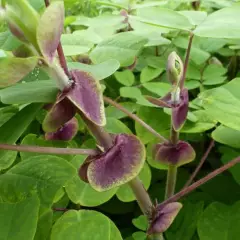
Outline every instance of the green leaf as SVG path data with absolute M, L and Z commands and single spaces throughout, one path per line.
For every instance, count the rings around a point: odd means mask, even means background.
M 57 141 L 53 141 L 45 140 L 44 137 L 38 137 L 37 135 L 33 134 L 29 134 L 25 136 L 21 142 L 22 145 L 29 145 L 36 146 L 49 147 L 64 148 L 79 147 L 73 142 Z M 22 161 L 24 161 L 30 157 L 32 157 L 41 155 L 43 155 L 39 153 L 21 152 L 20 154 Z M 55 155 L 70 161 L 74 156 L 75 155 L 59 155 L 55 154 Z M 47 154 L 42 154 L 45 155 Z
M 25 83 L 20 83 L 10 87 L 0 90 L 0 98 L 2 103 L 9 104 L 23 104 L 36 102 L 43 103 L 55 102 L 58 91 L 56 84 L 52 81 L 46 80 L 42 80 L 40 81 L 31 82 Z
M 236 98 L 227 90 L 223 88 L 216 88 L 204 92 L 199 95 L 199 98 L 208 115 L 213 119 L 218 121 L 223 124 L 231 128 L 238 130 L 240 130 L 240 111 L 239 113 L 240 105 L 240 100 Z
M 134 194 L 133 194 L 132 190 L 128 184 L 126 184 L 121 186 L 120 186 L 118 190 L 117 191 L 116 196 L 117 194 L 118 199 L 124 202 L 130 202 L 135 200 L 136 199 Z M 138 175 L 146 190 L 149 188 L 151 181 L 151 171 L 147 163 L 145 163 L 144 166 L 139 174 L 140 175 Z
M 105 128 L 107 132 L 117 134 L 123 133 L 132 134 L 131 130 L 122 122 L 120 120 L 113 118 L 107 118 L 106 125 L 104 128 Z
M 181 130 L 181 132 L 190 133 L 199 133 L 204 132 L 214 127 L 217 123 L 217 122 L 212 119 L 205 110 L 198 110 L 193 112 L 193 114 L 196 116 L 197 120 L 196 122 L 190 121 L 186 121 L 186 122 Z
M 90 240 L 118 240 L 122 240 L 121 234 L 113 222 L 108 218 L 102 214 L 98 212 L 89 210 L 81 210 L 79 211 L 71 210 L 67 212 L 54 224 L 51 235 L 51 240 L 66 240 L 64 239 L 73 240 L 79 239 Z
M 51 205 L 56 194 L 59 189 L 64 186 L 64 184 L 72 178 L 76 172 L 75 168 L 65 160 L 61 158 L 54 156 L 44 155 L 40 156 L 31 157 L 26 160 L 19 163 L 9 170 L 8 173 L 17 176 L 21 179 L 21 177 L 28 177 L 29 181 L 34 181 L 37 185 L 36 189 L 41 203 L 41 207 L 45 207 L 48 209 Z
M 240 100 L 239 92 L 240 84 L 240 78 L 237 78 L 233 79 L 229 82 L 226 84 L 220 87 L 223 88 L 229 91 L 232 95 Z
M 222 76 L 227 73 L 227 69 L 221 66 L 215 64 L 212 64 L 208 65 L 205 69 L 203 73 L 203 79 L 215 78 L 221 76 Z
M 217 127 L 212 133 L 212 136 L 214 140 L 223 144 L 236 148 L 240 148 L 240 131 L 234 130 L 236 129 L 232 129 L 228 127 L 222 126 Z
M 125 32 L 117 34 L 116 34 L 105 40 L 97 45 L 97 47 L 90 53 L 90 57 L 92 61 L 96 64 L 96 63 L 100 63 L 110 59 L 115 59 L 119 61 L 121 66 L 123 67 L 130 66 L 134 61 L 139 52 L 147 42 L 148 41 L 144 38 L 139 36 L 137 36 L 130 32 Z
M 65 188 L 66 191 L 71 201 L 75 203 L 76 204 L 80 204 L 81 206 L 92 207 L 100 205 L 106 202 L 112 198 L 115 194 L 118 188 L 114 188 L 110 190 L 103 192 L 99 192 L 93 189 L 90 184 L 87 183 L 81 180 L 78 174 L 76 174 L 67 184 Z M 86 157 L 87 156 L 80 156 L 80 155 L 71 160 L 71 164 L 78 170 L 84 161 Z
M 41 106 L 40 104 L 31 104 L 24 108 L 13 116 L 10 120 L 4 123 L 0 128 L 1 135 L 0 136 L 0 142 L 3 143 L 13 144 L 16 142 L 36 116 L 38 111 L 40 110 Z M 1 150 L 0 153 L 0 169 L 5 169 L 12 165 L 12 164 L 15 160 L 16 154 L 16 152 L 5 151 Z
M 188 19 L 192 25 L 199 25 L 207 16 L 207 12 L 201 11 L 195 11 L 192 10 L 188 11 L 179 11 L 179 13 L 183 15 L 188 18 Z
M 147 100 L 146 99 L 142 94 L 139 88 L 135 87 L 121 87 L 120 90 L 120 96 L 124 97 L 125 98 L 131 98 L 136 99 L 138 104 L 141 105 L 146 106 L 157 107 L 151 103 Z
M 18 240 L 22 239 L 27 240 L 32 240 L 35 234 L 37 226 L 39 206 L 40 206 L 39 200 L 37 196 L 33 194 L 33 196 L 22 201 L 15 203 L 0 203 L 0 218 L 1 234 L 0 239 L 13 240 Z
M 132 71 L 128 70 L 125 70 L 121 72 L 116 71 L 114 75 L 117 81 L 122 84 L 126 86 L 132 86 L 135 80 L 135 77 Z
M 126 117 L 127 115 L 121 111 L 113 106 L 109 105 L 106 109 L 105 107 L 105 111 L 107 118 L 111 118 L 120 119 Z M 122 103 L 118 103 L 130 112 L 132 113 L 136 111 L 139 107 L 138 105 L 132 102 L 120 102 Z
M 133 239 L 136 240 L 146 240 L 147 238 L 147 236 L 145 232 L 137 231 L 139 232 L 134 232 L 132 235 Z
M 13 117 L 18 111 L 19 110 L 18 107 L 12 106 L 6 106 L 8 107 L 4 107 L 0 108 L 0 126 L 1 126 Z
M 221 160 L 223 164 L 225 164 L 232 160 L 232 159 L 237 158 L 240 154 L 240 152 L 233 149 L 229 147 L 223 146 L 222 145 L 219 149 L 219 151 L 222 155 Z M 229 169 L 229 171 L 232 175 L 236 182 L 240 185 L 240 165 L 238 164 L 235 165 Z
M 190 30 L 193 26 L 188 19 L 188 18 L 177 12 L 166 8 L 150 7 L 146 8 L 142 8 L 137 10 L 137 16 L 140 17 L 140 21 L 156 25 L 163 27 L 171 28 L 173 29 Z
M 203 80 L 203 85 L 207 85 L 205 86 L 212 85 L 216 85 L 224 83 L 227 79 L 227 77 L 220 77 L 222 76 L 215 78 L 210 78 L 206 80 Z
M 37 64 L 38 58 L 36 57 L 24 58 L 20 58 L 11 57 L 7 58 L 0 58 L 0 76 L 1 74 L 0 87 L 5 87 L 11 85 L 19 81 L 30 72 L 34 69 Z
M 138 217 L 133 219 L 132 222 L 135 227 L 143 231 L 146 231 L 148 226 L 148 221 L 145 215 L 141 215 Z
M 198 36 L 204 37 L 223 38 L 234 38 L 232 39 L 240 38 L 240 33 L 237 19 L 239 18 L 240 10 L 240 4 L 234 4 L 234 6 L 233 6 L 219 10 L 211 14 L 199 25 L 197 27 L 194 31 L 194 34 Z
M 171 89 L 171 85 L 167 83 L 159 82 L 151 82 L 149 83 L 144 83 L 143 86 L 145 88 L 149 91 L 154 93 L 161 97 L 165 96 L 170 90 Z
M 44 212 L 44 213 L 39 216 L 38 222 L 37 229 L 36 233 L 34 237 L 34 240 L 45 240 L 49 237 L 52 226 L 53 214 L 53 210 L 51 209 L 49 209 Z
M 170 116 L 165 113 L 164 113 L 163 109 L 158 108 L 140 107 L 137 113 L 138 118 L 139 117 L 154 129 L 161 134 L 167 131 L 169 131 L 170 127 L 169 123 L 170 121 Z M 147 130 L 141 125 L 139 123 L 135 122 L 135 127 L 137 135 L 142 141 L 144 144 L 148 143 L 156 138 L 154 135 Z M 153 117 L 148 117 L 150 116 L 155 116 Z
M 201 240 L 210 240 L 214 239 L 229 240 L 237 240 L 239 239 L 240 207 L 240 202 L 237 202 L 233 205 L 228 206 L 218 202 L 214 202 L 207 207 L 199 220 L 198 225 L 198 234 Z
M 93 65 L 89 65 L 76 62 L 69 62 L 68 64 L 69 68 L 74 69 L 76 69 L 88 72 L 97 80 L 101 80 L 106 78 L 110 76 L 115 72 L 116 72 L 120 65 L 118 61 L 114 59 L 110 59 L 108 60 L 103 62 L 99 64 Z
M 82 38 L 79 36 L 75 34 L 62 34 L 61 38 L 61 42 L 63 47 L 64 55 L 67 56 L 71 56 L 83 54 L 88 52 L 94 45 L 93 43 L 87 40 Z
M 158 77 L 165 69 L 163 68 L 154 68 L 147 66 L 142 70 L 140 77 L 141 84 L 142 83 L 144 83 L 152 80 Z
M 0 48 L 3 50 L 7 51 L 11 51 L 17 49 L 21 44 L 21 43 L 17 38 L 12 35 L 10 31 L 4 31 L 6 32 L 1 32 L 0 35 Z
M 166 234 L 168 240 L 183 240 L 181 239 L 188 240 L 192 240 L 192 238 L 196 230 L 198 221 L 204 209 L 204 203 L 199 201 L 194 203 L 188 202 L 185 201 L 181 210 L 173 223 L 167 231 Z M 214 237 L 212 240 L 215 239 Z
M 196 80 L 186 80 L 184 84 L 185 87 L 189 90 L 195 89 L 200 87 L 200 82 Z

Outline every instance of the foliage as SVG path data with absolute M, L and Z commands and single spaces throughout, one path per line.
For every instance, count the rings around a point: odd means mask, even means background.
M 240 153 L 240 77 L 239 73 L 240 61 L 240 24 L 240 3 L 233 0 L 171 1 L 130 0 L 82 1 L 72 0 L 52 0 L 46 9 L 45 0 L 2 0 L 0 12 L 0 159 L 0 240 L 59 240 L 63 239 L 76 240 L 122 240 L 160 239 L 171 240 L 239 240 L 240 208 L 240 168 L 238 164 Z M 208 175 L 210 182 L 197 182 L 199 188 L 186 188 L 192 181 Z M 181 190 L 183 194 L 175 199 L 174 193 Z M 200 165 L 197 176 L 191 174 Z M 212 172 L 219 167 L 219 172 Z

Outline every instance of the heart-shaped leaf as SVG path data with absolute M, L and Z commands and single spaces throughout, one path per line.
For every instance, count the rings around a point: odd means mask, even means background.
M 37 31 L 37 38 L 38 44 L 42 54 L 49 63 L 52 63 L 53 59 L 54 59 L 56 50 L 59 44 L 64 24 L 64 6 L 63 2 L 59 1 L 57 1 L 50 4 L 50 5 L 45 11 L 41 17 L 39 23 Z
M 101 87 L 100 83 L 93 78 L 90 74 L 79 70 L 72 70 L 71 75 L 74 82 L 71 87 L 66 93 L 66 96 L 75 106 L 77 108 L 90 120 L 94 123 L 100 126 L 104 126 L 106 122 L 104 110 L 104 106 L 102 94 Z
M 173 165 L 180 166 L 188 163 L 194 160 L 196 155 L 195 151 L 189 143 L 183 141 L 179 141 L 176 145 L 174 145 L 170 143 L 166 143 L 156 144 L 153 149 L 153 156 L 158 162 L 169 165 Z
M 19 81 L 30 72 L 34 69 L 37 64 L 38 58 L 34 57 L 27 58 L 23 59 L 24 58 L 17 58 L 12 57 L 8 58 L 0 58 L 0 77 L 1 75 L 0 83 L 0 87 L 6 87 L 11 85 Z
M 84 175 L 82 170 L 87 171 L 87 179 L 93 188 L 99 191 L 105 191 L 123 184 L 126 183 L 134 178 L 138 175 L 144 164 L 145 158 L 145 150 L 144 146 L 137 137 L 134 136 L 134 135 L 120 134 L 115 137 L 114 144 L 111 148 L 102 154 L 96 156 L 86 160 L 85 164 L 83 164 L 83 168 L 80 168 L 81 176 Z

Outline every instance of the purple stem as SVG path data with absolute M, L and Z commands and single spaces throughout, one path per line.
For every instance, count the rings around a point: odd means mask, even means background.
M 184 86 L 184 83 L 186 76 L 188 66 L 189 62 L 191 48 L 194 35 L 191 31 L 188 45 L 185 61 L 184 64 L 183 73 L 182 77 L 180 81 L 180 88 L 181 90 Z
M 208 147 L 206 151 L 202 157 L 198 165 L 195 170 L 192 174 L 189 179 L 186 183 L 184 187 L 184 188 L 189 186 L 192 182 L 200 170 L 202 166 L 206 160 L 209 154 L 214 146 L 215 143 L 213 139 L 212 139 L 209 146 Z
M 43 153 L 50 154 L 69 155 L 73 154 L 74 155 L 95 155 L 99 153 L 99 151 L 94 149 L 87 149 L 69 148 L 64 148 L 46 147 L 35 146 L 21 145 L 16 145 L 4 144 L 0 144 L 0 149 L 13 151 L 24 152 Z
M 111 99 L 105 96 L 104 97 L 104 101 L 110 104 L 126 114 L 131 118 L 137 122 L 150 132 L 162 141 L 164 142 L 168 142 L 169 141 L 162 136 L 150 126 L 141 119 L 136 115 L 132 113 L 126 109 L 122 106 Z
M 232 160 L 226 164 L 210 173 L 208 175 L 197 181 L 191 185 L 185 188 L 171 197 L 164 201 L 159 205 L 159 209 L 160 208 L 169 203 L 172 202 L 178 201 L 179 199 L 188 194 L 200 186 L 204 184 L 218 175 L 227 170 L 235 165 L 235 164 L 240 163 L 240 156 Z

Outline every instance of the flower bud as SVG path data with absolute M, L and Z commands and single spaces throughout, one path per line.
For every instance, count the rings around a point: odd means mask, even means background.
M 182 61 L 178 55 L 177 56 L 176 52 L 172 52 L 169 56 L 168 58 L 167 67 L 167 72 L 168 80 L 174 85 L 178 85 L 179 82 L 182 76 L 183 72 L 183 65 Z

